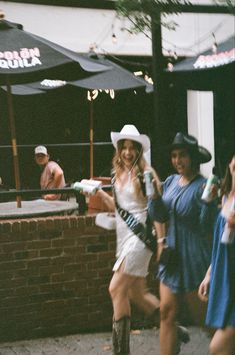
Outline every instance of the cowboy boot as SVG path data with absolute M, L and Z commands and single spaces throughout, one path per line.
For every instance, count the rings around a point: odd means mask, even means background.
M 113 323 L 112 339 L 113 343 L 113 354 L 116 355 L 130 355 L 130 348 L 129 344 L 130 340 L 130 318 L 129 316 L 125 316 L 123 317 L 117 321 L 114 320 Z
M 177 325 L 177 333 L 178 339 L 177 344 L 174 355 L 176 355 L 180 354 L 181 346 L 182 343 L 188 343 L 190 340 L 190 336 L 188 331 L 187 328 L 183 327 L 184 326 Z
M 188 343 L 190 341 L 190 337 L 189 332 L 186 328 L 180 325 L 177 325 L 177 333 L 179 334 L 177 334 L 180 341 L 180 342 L 184 343 Z

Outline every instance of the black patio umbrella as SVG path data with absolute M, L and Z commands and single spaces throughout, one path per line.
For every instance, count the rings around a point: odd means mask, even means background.
M 172 72 L 202 72 L 206 70 L 212 70 L 221 67 L 225 66 L 230 65 L 235 62 L 235 36 L 233 36 L 218 45 L 215 53 L 210 49 L 192 58 L 185 59 L 181 62 L 174 65 Z
M 0 83 L 7 86 L 7 92 L 12 145 L 16 190 L 20 189 L 20 179 L 15 127 L 13 107 L 11 93 L 11 84 L 20 84 L 40 80 L 47 77 L 65 80 L 74 80 L 80 78 L 109 69 L 108 67 L 91 59 L 78 54 L 61 46 L 28 32 L 24 31 L 22 25 L 13 23 L 2 19 L 0 22 Z M 17 202 L 20 208 L 20 198 Z
M 188 89 L 199 90 L 210 90 L 214 91 L 214 89 L 221 85 L 221 82 L 226 83 L 226 86 L 233 86 L 235 74 L 235 36 L 232 36 L 217 46 L 217 50 L 214 52 L 211 48 L 191 58 L 188 58 L 176 64 L 169 69 L 165 69 L 164 76 L 166 82 L 172 83 Z
M 106 72 L 99 73 L 89 77 L 73 81 L 52 80 L 44 79 L 43 81 L 30 83 L 26 85 L 12 85 L 12 91 L 14 95 L 30 95 L 44 93 L 47 91 L 61 88 L 67 85 L 75 86 L 81 89 L 92 90 L 114 90 L 144 89 L 148 93 L 153 92 L 153 85 L 117 64 L 112 61 L 102 57 L 93 56 L 94 60 L 99 63 L 110 68 L 111 69 Z M 93 101 L 91 98 L 90 103 L 90 132 L 89 136 L 90 138 L 90 177 L 93 177 Z M 87 59 L 91 59 L 91 54 L 84 55 Z
M 101 72 L 110 68 L 90 58 L 72 51 L 50 41 L 36 35 L 23 30 L 22 25 L 13 23 L 2 19 L 0 22 L 0 83 L 6 83 L 6 74 L 12 84 L 20 84 L 40 80 L 47 77 L 65 80 L 74 80 L 83 77 L 87 77 L 91 73 Z

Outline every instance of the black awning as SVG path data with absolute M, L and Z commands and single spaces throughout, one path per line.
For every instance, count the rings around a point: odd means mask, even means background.
M 230 65 L 235 62 L 235 36 L 232 36 L 225 41 L 218 45 L 216 53 L 212 53 L 212 48 L 192 58 L 186 59 L 179 63 L 175 64 L 171 72 L 192 72 L 199 71 L 210 70 L 225 66 Z M 167 72 L 171 71 L 167 69 Z

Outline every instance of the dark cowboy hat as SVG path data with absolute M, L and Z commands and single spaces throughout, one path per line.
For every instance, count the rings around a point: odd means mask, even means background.
M 206 163 L 210 161 L 211 159 L 211 155 L 209 151 L 205 148 L 201 146 L 198 145 L 198 142 L 196 138 L 190 135 L 185 134 L 181 132 L 178 132 L 175 137 L 171 145 L 170 146 L 170 151 L 177 149 L 184 148 L 188 150 L 193 154 L 200 164 Z

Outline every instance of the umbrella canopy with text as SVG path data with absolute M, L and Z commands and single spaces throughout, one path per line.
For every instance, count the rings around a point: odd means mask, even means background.
M 235 36 L 232 36 L 222 43 L 218 45 L 215 52 L 210 49 L 192 58 L 186 59 L 174 65 L 172 72 L 189 72 L 210 70 L 222 67 L 231 65 L 235 63 Z
M 0 82 L 5 84 L 5 77 L 8 76 L 12 84 L 30 82 L 43 79 L 49 75 L 52 78 L 67 80 L 73 80 L 88 76 L 91 73 L 102 72 L 110 68 L 92 59 L 79 54 L 31 33 L 25 31 L 18 25 L 5 20 L 0 20 Z
M 12 85 L 12 93 L 16 95 L 31 95 L 44 93 L 51 90 L 58 89 L 71 85 L 81 89 L 90 90 L 110 90 L 115 91 L 135 89 L 144 89 L 148 93 L 153 92 L 153 85 L 146 80 L 133 74 L 132 72 L 115 63 L 114 62 L 103 57 L 98 57 L 93 55 L 94 61 L 102 65 L 111 68 L 105 72 L 95 74 L 95 75 L 77 80 L 71 81 L 57 80 L 45 79 L 42 81 L 34 82 L 22 85 Z M 91 98 L 90 107 L 90 176 L 93 177 L 93 104 Z M 88 59 L 92 58 L 89 53 L 83 56 Z M 5 90 L 7 88 L 1 87 Z
M 20 179 L 15 127 L 14 114 L 11 92 L 11 84 L 20 84 L 42 79 L 48 75 L 52 78 L 67 80 L 74 80 L 88 76 L 97 72 L 108 70 L 108 67 L 94 61 L 93 59 L 87 58 L 72 51 L 31 33 L 24 31 L 22 24 L 17 24 L 1 19 L 0 22 L 0 83 L 7 86 L 7 95 L 11 135 L 16 189 L 20 190 Z M 20 199 L 17 200 L 18 206 L 21 207 Z

